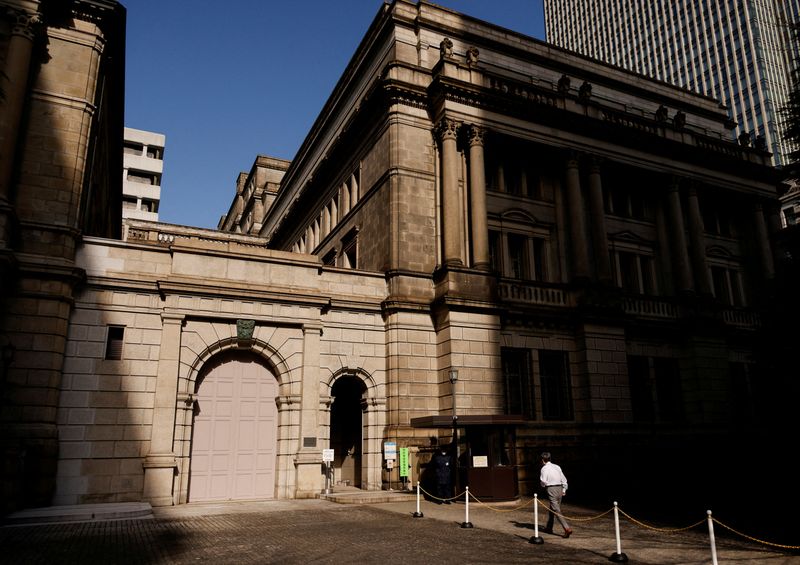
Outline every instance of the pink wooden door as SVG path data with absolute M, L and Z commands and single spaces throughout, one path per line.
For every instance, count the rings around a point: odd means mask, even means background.
M 265 366 L 252 361 L 231 359 L 218 364 L 202 381 L 197 396 L 199 412 L 195 417 L 190 472 L 190 501 L 273 498 L 275 489 L 275 474 L 277 419 L 275 399 L 277 395 L 277 381 Z

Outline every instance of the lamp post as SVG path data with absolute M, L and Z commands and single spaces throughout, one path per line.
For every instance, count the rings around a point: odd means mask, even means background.
M 453 455 L 454 457 L 453 466 L 455 470 L 455 489 L 458 493 L 459 483 L 459 468 L 458 470 L 459 458 L 458 431 L 457 425 L 458 423 L 457 408 L 456 383 L 458 379 L 458 370 L 451 368 L 449 371 L 449 379 L 451 383 L 451 387 L 453 408 L 452 418 L 453 434 Z

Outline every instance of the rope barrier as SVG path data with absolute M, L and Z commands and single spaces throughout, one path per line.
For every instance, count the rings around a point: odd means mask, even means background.
M 631 522 L 644 528 L 650 530 L 668 534 L 672 534 L 690 530 L 699 526 L 706 522 L 706 518 L 703 519 L 689 526 L 680 528 L 660 528 L 653 526 L 647 524 L 632 517 L 621 509 L 618 511 Z
M 470 497 L 481 506 L 497 513 L 507 513 L 516 512 L 538 502 L 545 510 L 570 521 L 579 522 L 589 522 L 597 520 L 615 511 L 615 507 L 629 522 L 648 530 L 670 535 L 691 530 L 706 523 L 709 518 L 705 517 L 697 522 L 684 527 L 672 528 L 657 527 L 635 518 L 617 506 L 611 508 L 599 514 L 591 516 L 572 516 L 552 511 L 547 503 L 535 497 L 511 508 L 501 508 L 493 506 L 481 500 L 467 489 L 452 497 L 442 498 L 429 493 L 418 484 L 418 489 L 433 501 L 449 502 L 458 500 L 464 497 L 465 501 Z M 800 545 L 792 545 L 782 544 L 766 541 L 743 533 L 712 517 L 712 521 L 732 533 L 752 542 L 779 549 L 796 550 L 800 549 Z
M 733 533 L 742 537 L 750 541 L 769 546 L 777 548 L 786 549 L 790 549 L 795 550 L 800 549 L 800 545 L 786 545 L 774 543 L 758 539 L 740 532 L 712 517 L 713 522 L 728 530 Z
M 569 516 L 550 510 L 549 504 L 547 504 L 541 500 L 538 500 L 539 504 L 549 512 L 551 512 L 555 515 L 560 516 L 570 521 L 581 522 L 588 522 L 596 520 L 605 516 L 613 511 L 613 507 L 606 511 L 594 516 L 585 517 Z
M 432 499 L 444 502 L 449 502 L 454 501 L 459 499 L 466 494 L 467 490 L 455 495 L 455 496 L 447 498 L 441 498 L 434 495 L 428 492 L 419 485 L 420 490 L 426 495 Z

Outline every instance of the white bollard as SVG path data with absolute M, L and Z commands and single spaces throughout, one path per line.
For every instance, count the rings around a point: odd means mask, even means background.
M 413 517 L 418 518 L 419 518 L 423 517 L 423 513 L 420 510 L 420 485 L 419 480 L 417 484 L 416 495 L 416 510 L 413 514 Z
M 538 506 L 538 494 L 534 494 L 534 524 L 535 528 L 534 536 L 528 542 L 536 545 L 543 544 L 544 542 L 543 538 L 539 536 Z
M 712 565 L 718 565 L 717 555 L 712 515 L 712 511 L 707 509 L 707 516 L 709 535 L 711 548 L 712 560 Z
M 462 528 L 473 528 L 473 524 L 469 520 L 469 488 L 467 485 L 465 495 L 465 521 L 461 525 Z
M 621 540 L 619 522 L 618 502 L 614 501 L 614 519 L 616 543 L 616 553 L 612 554 L 609 558 L 610 561 L 618 563 L 624 563 L 628 561 L 628 556 L 621 551 Z

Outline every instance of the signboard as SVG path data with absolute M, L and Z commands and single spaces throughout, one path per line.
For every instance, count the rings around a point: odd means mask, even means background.
M 323 448 L 322 453 L 323 462 L 333 462 L 334 460 L 334 449 L 324 449 Z
M 409 449 L 406 447 L 399 449 L 399 473 L 400 477 L 409 477 L 409 466 L 408 462 L 409 458 Z
M 386 460 L 397 460 L 397 447 L 396 442 L 392 442 L 386 441 L 388 442 L 384 442 L 384 456 Z
M 488 456 L 473 456 L 473 468 L 484 468 L 488 467 Z

